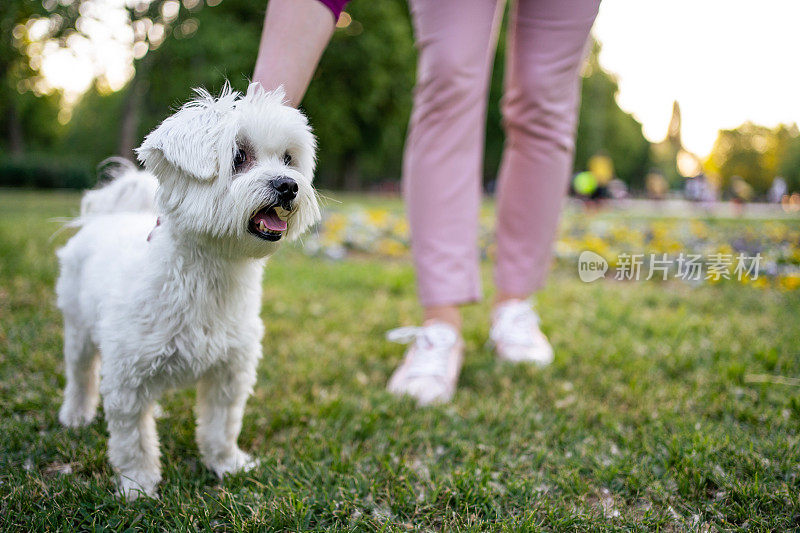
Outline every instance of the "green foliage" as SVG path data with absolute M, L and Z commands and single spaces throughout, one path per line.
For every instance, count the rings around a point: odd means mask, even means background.
M 776 175 L 781 175 L 787 179 L 790 190 L 800 190 L 800 133 L 796 125 L 791 126 L 781 125 L 771 129 L 766 127 L 747 122 L 737 128 L 728 130 L 720 130 L 705 167 L 711 172 L 721 177 L 724 185 L 728 184 L 733 176 L 740 176 L 759 193 L 766 193 Z
M 71 123 L 63 127 L 54 119 L 58 111 L 56 99 L 38 100 L 30 93 L 13 96 L 25 115 L 24 133 L 31 146 L 83 158 L 93 164 L 112 154 L 130 149 L 122 144 L 125 117 L 134 118 L 131 143 L 135 144 L 191 95 L 191 88 L 201 86 L 217 93 L 227 78 L 237 90 L 245 90 L 254 64 L 266 6 L 246 0 L 225 0 L 212 8 L 203 2 L 183 4 L 175 20 L 165 21 L 160 10 L 164 0 L 157 0 L 141 8 L 128 10 L 132 20 L 165 25 L 165 40 L 151 42 L 146 35 L 137 35 L 137 42 L 148 44 L 151 50 L 136 63 L 136 78 L 123 90 L 112 94 L 100 83 L 85 95 L 73 111 Z M 407 123 L 411 108 L 416 58 L 407 4 L 404 0 L 388 0 L 380 2 L 354 2 L 347 7 L 353 21 L 345 28 L 337 29 L 302 104 L 319 138 L 318 184 L 324 187 L 358 189 L 383 181 L 399 179 Z M 589 74 L 584 82 L 575 169 L 584 169 L 588 158 L 601 149 L 610 154 L 620 177 L 633 184 L 639 183 L 649 164 L 647 141 L 642 137 L 640 125 L 616 105 L 617 82 L 599 67 L 596 45 L 591 56 Z M 505 39 L 504 27 L 499 39 L 487 116 L 485 180 L 493 180 L 499 165 L 504 140 L 498 103 L 502 92 Z M 32 98 L 35 105 L 24 104 Z
M 415 56 L 405 1 L 394 0 L 379 3 L 357 2 L 348 10 L 353 20 L 349 27 L 337 30 L 321 61 L 303 104 L 320 142 L 317 184 L 324 186 L 359 188 L 376 179 L 396 179 L 399 172 L 407 118 L 410 108 Z M 216 93 L 227 79 L 237 90 L 245 90 L 254 65 L 265 7 L 245 0 L 226 0 L 216 7 L 202 6 L 181 17 L 195 21 L 198 29 L 190 36 L 182 36 L 173 28 L 164 43 L 146 56 L 145 77 L 146 92 L 140 113 L 139 139 L 191 96 L 190 88 L 203 86 Z M 76 109 L 74 120 L 82 124 L 74 129 L 72 138 L 80 137 L 84 124 L 94 131 L 97 121 L 115 117 L 120 113 L 99 113 L 96 95 L 92 95 L 92 104 Z M 115 100 L 116 110 L 121 108 L 122 100 Z
M 42 95 L 38 96 L 29 91 L 21 93 L 14 89 L 5 105 L 9 106 L 13 104 L 19 126 L 24 139 L 24 150 L 48 150 L 57 144 L 64 131 L 63 127 L 58 121 L 58 115 L 60 108 L 60 100 L 57 94 Z M 7 133 L 11 127 L 11 110 L 7 107 L 0 117 L 0 128 L 4 128 Z M 7 138 L 5 143 L 0 143 L 0 149 L 9 142 Z
M 29 152 L 23 157 L 0 157 L 0 187 L 53 188 L 80 189 L 92 188 L 96 180 L 94 170 L 84 159 L 69 159 L 62 157 L 55 158 L 47 153 L 35 153 Z
M 203 87 L 214 93 L 218 93 L 227 79 L 235 89 L 245 91 L 254 66 L 264 13 L 264 7 L 262 3 L 245 0 L 225 0 L 213 8 L 202 3 L 196 9 L 182 18 L 191 19 L 197 24 L 197 30 L 186 36 L 180 34 L 175 28 L 169 29 L 164 43 L 156 50 L 149 52 L 143 61 L 147 61 L 144 72 L 146 91 L 139 132 L 141 138 L 183 103 L 193 96 L 192 88 Z
M 589 158 L 600 152 L 605 152 L 611 157 L 618 177 L 633 187 L 642 188 L 645 176 L 650 166 L 650 144 L 643 136 L 641 124 L 637 122 L 633 116 L 620 109 L 616 102 L 618 86 L 613 76 L 601 68 L 599 61 L 600 45 L 595 41 L 586 62 L 582 89 L 574 168 L 578 170 L 586 170 Z
M 399 178 L 402 152 L 410 108 L 416 58 L 407 6 L 404 0 L 387 0 L 379 2 L 354 2 L 347 8 L 353 20 L 348 27 L 337 31 L 324 55 L 303 104 L 311 119 L 320 141 L 320 176 L 324 185 L 357 189 L 370 181 Z
M 507 4 L 503 21 L 498 36 L 497 45 L 490 86 L 487 111 L 484 166 L 484 181 L 488 182 L 494 179 L 499 171 L 505 139 L 502 124 L 502 113 L 500 103 L 503 91 L 505 64 L 505 54 L 508 31 L 508 17 L 510 9 Z
M 280 251 L 266 266 L 262 315 L 267 334 L 254 392 L 247 405 L 239 444 L 262 460 L 257 470 L 218 481 L 202 466 L 194 439 L 193 392 L 170 392 L 161 402 L 165 415 L 158 421 L 164 471 L 159 500 L 125 503 L 114 498 L 102 411 L 97 421 L 80 430 L 62 428 L 56 419 L 63 389 L 62 324 L 52 296 L 58 266 L 54 252 L 68 237 L 62 233 L 52 242 L 53 218 L 76 215 L 79 195 L 3 192 L 0 196 L 0 490 L 2 530 L 227 531 L 387 530 L 482 531 L 789 531 L 797 529 L 800 399 L 797 387 L 776 382 L 755 383 L 751 375 L 800 376 L 796 322 L 800 307 L 796 293 L 726 284 L 691 286 L 679 283 L 600 281 L 584 285 L 573 270 L 557 268 L 537 300 L 544 328 L 556 348 L 556 362 L 546 368 L 498 364 L 485 346 L 491 298 L 465 309 L 466 361 L 454 403 L 422 410 L 385 392 L 386 380 L 402 356 L 403 347 L 385 342 L 386 329 L 419 321 L 419 311 L 410 263 L 361 257 L 336 263 L 308 257 L 292 246 Z M 769 231 L 769 221 L 739 220 L 729 222 L 757 232 Z M 608 214 L 578 214 L 601 222 Z
M 778 170 L 779 175 L 783 176 L 787 181 L 789 191 L 800 191 L 800 136 L 795 136 L 787 145 L 785 150 L 782 155 Z
M 79 2 L 58 2 L 54 0 L 4 0 L 0 14 L 0 148 L 18 154 L 31 145 L 35 148 L 50 143 L 58 125 L 56 118 L 58 110 L 57 100 L 51 97 L 36 98 L 32 91 L 38 77 L 25 51 L 30 44 L 29 33 L 30 26 L 35 20 L 48 19 L 47 35 L 54 38 L 63 37 L 70 32 L 78 15 Z M 33 141 L 26 143 L 27 138 Z
M 67 154 L 83 158 L 93 164 L 103 159 L 102 154 L 110 155 L 115 153 L 120 126 L 119 118 L 127 89 L 102 96 L 94 86 L 83 95 L 73 111 L 71 120 L 63 129 L 62 133 L 53 149 L 56 153 Z

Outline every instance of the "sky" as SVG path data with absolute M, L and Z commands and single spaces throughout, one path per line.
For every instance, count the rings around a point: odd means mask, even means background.
M 665 137 L 674 99 L 680 103 L 682 118 L 682 138 L 687 149 L 701 156 L 709 154 L 719 129 L 735 128 L 747 120 L 768 126 L 794 122 L 800 124 L 800 0 L 604 0 L 594 27 L 595 36 L 603 45 L 600 60 L 603 67 L 617 75 L 619 83 L 618 104 L 641 121 L 649 141 L 660 141 Z
M 78 29 L 82 32 L 70 36 L 67 48 L 61 48 L 53 41 L 46 43 L 40 69 L 50 85 L 63 90 L 67 103 L 72 103 L 91 86 L 94 79 L 101 76 L 107 82 L 109 90 L 120 90 L 134 74 L 132 65 L 134 33 L 130 26 L 127 13 L 123 8 L 125 0 L 101 0 L 87 3 L 81 10 L 82 15 Z M 39 29 L 35 26 L 29 31 L 34 38 Z M 43 26 L 42 31 L 48 26 L 40 21 L 38 25 Z
M 602 45 L 601 65 L 617 76 L 619 83 L 618 104 L 643 124 L 645 136 L 656 143 L 665 137 L 674 99 L 682 106 L 683 140 L 687 149 L 702 157 L 709 153 L 719 129 L 734 128 L 748 120 L 768 126 L 800 121 L 800 0 L 603 0 L 593 32 Z M 97 21 L 87 17 L 89 39 L 76 37 L 71 50 L 60 50 L 46 55 L 41 67 L 51 84 L 66 89 L 67 100 L 74 101 L 90 84 L 95 74 L 104 73 L 110 90 L 117 90 L 132 76 L 130 44 L 134 37 L 117 8 L 125 0 L 101 0 L 95 3 Z

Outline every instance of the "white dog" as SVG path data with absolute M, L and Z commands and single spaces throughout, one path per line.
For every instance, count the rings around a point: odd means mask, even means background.
M 64 316 L 64 348 L 67 382 L 59 418 L 65 426 L 83 426 L 93 419 L 101 392 L 110 436 L 108 445 L 110 461 L 119 474 L 119 494 L 133 499 L 141 493 L 154 496 L 160 479 L 159 450 L 153 412 L 158 398 L 165 389 L 197 383 L 197 440 L 204 463 L 219 476 L 256 464 L 237 444 L 245 402 L 255 381 L 256 364 L 260 357 L 263 326 L 259 318 L 262 270 L 267 257 L 277 250 L 282 238 L 294 239 L 319 219 L 319 209 L 312 183 L 315 141 L 303 114 L 283 104 L 283 91 L 266 92 L 254 83 L 243 96 L 226 88 L 217 100 L 203 91 L 147 136 L 137 153 L 149 173 L 126 167 L 105 187 L 84 194 L 78 232 L 58 253 L 61 271 L 57 285 L 58 305 Z

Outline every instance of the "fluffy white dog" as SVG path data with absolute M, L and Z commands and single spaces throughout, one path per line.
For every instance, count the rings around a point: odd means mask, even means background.
M 165 389 L 197 383 L 197 440 L 204 463 L 219 476 L 256 464 L 237 444 L 245 403 L 255 381 L 264 327 L 259 318 L 263 266 L 267 257 L 277 250 L 283 238 L 294 239 L 319 219 L 320 212 L 312 184 L 315 141 L 303 114 L 283 104 L 283 91 L 266 92 L 254 83 L 243 96 L 226 88 L 218 99 L 203 91 L 147 136 L 137 153 L 148 172 L 126 167 L 107 186 L 84 194 L 78 232 L 58 253 L 61 271 L 57 285 L 58 305 L 64 316 L 64 349 L 67 383 L 58 419 L 67 426 L 83 426 L 93 419 L 101 393 L 110 436 L 108 446 L 110 462 L 119 474 L 119 493 L 132 499 L 143 493 L 154 497 L 160 478 L 159 449 L 154 418 L 155 403 Z

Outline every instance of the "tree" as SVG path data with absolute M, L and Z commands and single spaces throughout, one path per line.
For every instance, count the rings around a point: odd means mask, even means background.
M 796 125 L 789 126 L 780 125 L 772 129 L 767 127 L 747 122 L 737 128 L 726 130 L 720 130 L 711 152 L 705 164 L 706 170 L 722 178 L 723 186 L 727 186 L 733 176 L 740 176 L 760 194 L 766 193 L 776 175 L 783 175 L 790 187 L 797 191 L 800 180 L 797 162 L 800 162 L 800 134 Z
M 786 179 L 789 191 L 796 192 L 800 192 L 800 135 L 795 135 L 788 144 L 784 152 L 778 168 L 778 174 L 782 176 Z M 794 130 L 797 131 L 796 125 Z
M 74 23 L 78 15 L 78 7 L 66 1 L 60 3 L 54 0 L 4 0 L 3 7 L 0 11 L 0 127 L 0 144 L 12 154 L 18 156 L 25 150 L 27 133 L 34 131 L 38 134 L 52 135 L 56 126 L 57 107 L 52 98 L 39 100 L 37 96 L 46 96 L 35 92 L 38 79 L 36 70 L 31 64 L 41 40 L 48 38 L 63 38 L 66 32 Z
M 115 152 L 131 156 L 131 151 L 152 128 L 193 95 L 190 88 L 201 86 L 217 93 L 227 78 L 237 90 L 245 90 L 255 61 L 266 3 L 249 0 L 144 0 L 126 2 L 123 14 L 131 24 L 131 58 L 136 75 L 121 91 L 114 92 L 102 75 L 73 109 L 71 122 L 62 128 L 55 120 L 50 121 L 57 130 L 58 136 L 38 136 L 51 151 L 85 159 L 94 164 Z M 323 187 L 362 189 L 378 182 L 400 178 L 402 153 L 411 106 L 416 58 L 408 7 L 404 0 L 363 1 L 351 3 L 322 59 L 302 105 L 320 141 L 317 183 Z M 575 168 L 584 168 L 589 156 L 602 149 L 612 156 L 619 176 L 632 184 L 641 179 L 648 167 L 648 145 L 641 134 L 641 126 L 629 115 L 620 110 L 615 101 L 617 86 L 612 76 L 602 70 L 596 58 L 600 47 L 594 46 L 584 83 Z M 492 85 L 487 124 L 485 179 L 494 179 L 503 145 L 498 102 L 502 89 L 505 38 L 501 35 Z M 73 0 L 72 8 L 81 13 L 98 0 Z M 61 32 L 65 35 L 81 33 L 64 21 Z M 25 113 L 33 117 L 37 114 L 31 109 Z
M 321 176 L 326 184 L 351 189 L 362 188 L 370 182 L 399 178 L 402 152 L 410 110 L 416 61 L 413 40 L 406 2 L 401 0 L 386 0 L 381 2 L 353 2 L 347 9 L 353 20 L 347 27 L 337 31 L 321 62 L 303 105 L 310 116 L 320 140 Z
M 628 184 L 635 187 L 642 187 L 650 165 L 650 144 L 643 135 L 641 124 L 630 114 L 620 109 L 616 101 L 618 86 L 616 79 L 602 68 L 599 63 L 600 45 L 595 41 L 593 45 L 584 70 L 574 166 L 576 170 L 586 169 L 589 158 L 599 152 L 605 152 L 610 156 L 614 164 L 616 175 Z
M 393 179 L 398 176 L 408 114 L 410 110 L 415 61 L 413 43 L 405 1 L 388 0 L 380 3 L 356 2 L 347 8 L 352 20 L 348 26 L 337 30 L 322 59 L 302 106 L 308 115 L 320 142 L 317 184 L 326 187 L 359 189 L 376 180 Z M 89 95 L 94 103 L 76 107 L 72 139 L 81 138 L 79 123 L 107 130 L 92 116 L 102 107 L 105 120 L 113 118 L 121 130 L 130 109 L 136 109 L 136 144 L 152 128 L 191 96 L 191 88 L 201 86 L 217 93 L 227 79 L 237 90 L 245 90 L 254 64 L 266 6 L 247 0 L 225 0 L 212 7 L 199 1 L 190 11 L 181 6 L 179 15 L 164 27 L 163 39 L 136 62 L 137 76 L 122 92 L 122 97 L 113 97 L 113 105 L 96 106 L 99 94 Z

